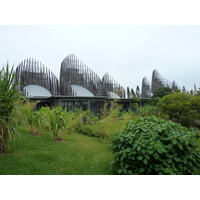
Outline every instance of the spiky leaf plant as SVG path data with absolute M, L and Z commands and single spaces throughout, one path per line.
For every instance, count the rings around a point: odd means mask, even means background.
M 8 62 L 7 65 L 3 67 L 0 71 L 0 152 L 3 153 L 5 152 L 8 146 L 8 141 L 12 139 L 13 135 L 17 133 L 14 124 L 15 126 L 15 120 L 12 114 L 13 108 L 14 110 L 15 103 L 18 99 L 19 97 L 18 92 L 16 89 L 16 85 L 19 83 L 14 83 L 15 77 L 13 66 L 10 70 Z

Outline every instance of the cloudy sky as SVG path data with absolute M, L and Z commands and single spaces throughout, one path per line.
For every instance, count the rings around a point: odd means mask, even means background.
M 59 78 L 60 66 L 63 59 L 70 54 L 74 54 L 84 63 L 101 77 L 107 72 L 118 82 L 125 88 L 128 86 L 135 89 L 137 85 L 141 86 L 144 75 L 151 83 L 152 70 L 157 69 L 161 75 L 170 81 L 175 80 L 182 90 L 183 84 L 189 90 L 196 84 L 197 88 L 200 87 L 200 59 L 199 55 L 200 49 L 200 26 L 184 25 L 173 26 L 165 25 L 142 25 L 90 25 L 36 26 L 25 25 L 25 26 L 16 25 L 12 26 L 6 26 L 0 25 L 0 64 L 5 65 L 7 61 L 16 67 L 19 63 L 28 58 L 33 58 L 39 60 Z
M 128 86 L 135 89 L 138 84 L 140 88 L 144 75 L 151 83 L 152 70 L 157 69 L 161 75 L 170 81 L 175 80 L 182 90 L 183 84 L 189 90 L 196 84 L 197 88 L 200 87 L 200 58 L 199 54 L 200 50 L 200 26 L 184 25 L 104 25 L 76 25 L 46 26 L 20 25 L 8 26 L 0 25 L 0 64 L 4 65 L 7 61 L 16 67 L 19 63 L 28 58 L 33 58 L 40 61 L 48 68 L 59 78 L 60 66 L 63 59 L 70 54 L 74 54 L 84 63 L 101 77 L 107 72 L 118 82 L 125 88 Z

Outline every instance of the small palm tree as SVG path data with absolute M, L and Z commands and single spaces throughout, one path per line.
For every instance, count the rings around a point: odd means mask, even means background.
M 15 103 L 19 98 L 18 90 L 16 90 L 16 86 L 19 83 L 15 83 L 15 76 L 13 68 L 9 69 L 9 65 L 7 62 L 7 65 L 3 67 L 0 71 L 0 153 L 4 153 L 6 150 L 8 146 L 8 141 L 12 139 L 14 134 L 18 133 L 17 132 L 14 125 L 15 124 L 15 120 L 12 114 L 13 108 L 14 110 Z

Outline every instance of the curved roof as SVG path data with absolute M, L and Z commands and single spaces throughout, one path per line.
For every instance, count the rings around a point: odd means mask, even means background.
M 29 86 L 25 86 L 24 89 L 25 96 L 30 97 L 38 96 L 42 96 L 49 97 L 53 95 L 46 89 L 45 88 L 38 85 L 27 85 Z
M 110 91 L 109 94 L 110 97 L 113 98 L 122 98 L 120 96 L 115 93 Z
M 94 96 L 90 91 L 85 88 L 81 86 L 75 85 L 71 85 L 72 91 L 72 92 L 74 95 L 75 96 Z

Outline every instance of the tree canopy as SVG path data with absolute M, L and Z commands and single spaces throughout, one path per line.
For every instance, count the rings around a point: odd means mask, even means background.
M 163 97 L 167 95 L 172 94 L 172 89 L 168 87 L 160 87 L 156 89 L 153 95 L 153 98 L 160 97 L 162 98 Z
M 200 115 L 200 96 L 194 96 L 187 94 L 179 92 L 178 92 L 176 93 L 175 93 L 167 95 L 160 99 L 157 105 L 159 106 L 164 113 L 168 115 L 170 119 L 175 119 L 178 121 L 176 122 L 184 123 L 185 125 L 189 123 L 189 121 L 193 121 L 193 122 L 198 119 L 199 119 Z

